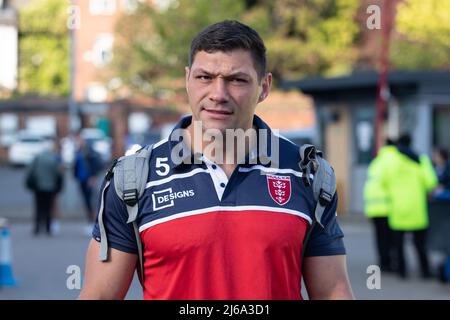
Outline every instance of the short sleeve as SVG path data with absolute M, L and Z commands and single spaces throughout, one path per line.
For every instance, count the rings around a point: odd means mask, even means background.
M 105 207 L 103 215 L 103 221 L 104 223 L 108 241 L 108 247 L 111 247 L 115 249 L 129 253 L 138 253 L 136 240 L 132 224 L 127 224 L 128 217 L 128 213 L 125 205 L 115 192 L 114 181 L 111 181 L 111 183 L 106 191 L 105 200 Z M 98 213 L 92 234 L 92 235 L 95 240 L 99 242 L 100 240 L 100 232 L 98 222 Z M 100 192 L 99 199 L 99 209 L 100 207 L 102 192 Z M 102 191 L 106 183 L 105 180 L 102 184 Z
M 338 199 L 337 193 L 336 193 L 331 203 L 326 208 L 322 217 L 323 228 L 317 223 L 312 231 L 309 239 L 306 245 L 305 252 L 305 256 L 321 256 L 340 255 L 344 255 L 346 252 L 343 240 L 344 235 L 338 223 L 336 214 Z

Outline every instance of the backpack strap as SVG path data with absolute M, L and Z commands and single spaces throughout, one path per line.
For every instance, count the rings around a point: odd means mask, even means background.
M 307 144 L 303 144 L 300 149 L 300 160 L 299 164 L 306 187 L 312 186 L 314 199 L 316 203 L 315 212 L 313 219 L 323 227 L 321 219 L 327 205 L 331 202 L 336 191 L 336 180 L 333 168 L 330 165 L 327 161 L 323 159 L 323 155 L 321 151 L 316 150 L 315 146 Z M 311 173 L 313 176 L 313 181 L 311 184 Z
M 115 164 L 116 165 L 121 158 L 113 160 L 114 161 L 108 170 L 105 177 L 105 184 L 101 192 L 99 212 L 98 213 L 98 222 L 100 234 L 100 252 L 99 257 L 101 261 L 108 261 L 108 243 L 106 231 L 103 219 L 104 212 L 105 206 L 105 198 L 106 192 L 111 182 L 111 179 L 113 176 Z
M 125 204 L 127 209 L 128 215 L 127 223 L 132 223 L 138 251 L 139 263 L 138 274 L 142 284 L 144 275 L 143 264 L 143 249 L 138 227 L 137 223 L 138 207 L 138 201 L 144 192 L 146 187 L 149 170 L 149 161 L 152 150 L 152 144 L 141 149 L 134 154 L 122 157 L 114 162 L 107 174 L 105 187 L 103 188 L 99 215 L 98 219 L 101 237 L 100 254 L 101 261 L 106 261 L 108 257 L 108 249 L 106 233 L 103 222 L 104 200 L 104 194 L 110 183 L 111 178 L 114 177 L 114 185 L 116 194 Z
M 302 261 L 304 256 L 306 245 L 316 224 L 319 224 L 323 229 L 322 217 L 326 207 L 330 204 L 336 191 L 336 180 L 333 168 L 331 166 L 327 161 L 323 159 L 323 155 L 321 151 L 317 150 L 315 146 L 308 144 L 304 144 L 299 148 L 300 156 L 299 166 L 302 173 L 303 181 L 307 187 L 312 187 L 313 191 L 314 199 L 316 205 L 314 215 L 312 218 L 312 223 L 304 238 L 302 254 Z M 313 180 L 311 183 L 311 174 L 313 176 Z

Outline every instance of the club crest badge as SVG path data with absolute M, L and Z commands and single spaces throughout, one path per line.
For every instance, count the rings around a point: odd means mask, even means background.
M 291 181 L 290 176 L 267 175 L 267 180 L 269 193 L 271 197 L 274 201 L 280 205 L 284 205 L 290 200 L 291 194 Z

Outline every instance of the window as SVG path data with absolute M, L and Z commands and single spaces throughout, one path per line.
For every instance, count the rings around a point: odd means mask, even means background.
M 97 67 L 102 67 L 108 64 L 112 60 L 113 56 L 113 34 L 100 34 L 94 43 L 92 51 L 92 60 L 93 64 Z
M 433 132 L 433 145 L 445 148 L 450 151 L 450 125 L 449 127 L 450 119 L 450 105 L 434 105 L 433 120 L 433 126 L 432 124 Z
M 6 113 L 4 114 L 0 114 L 0 146 L 10 146 L 14 140 L 18 130 L 19 126 L 19 119 L 17 115 L 13 114 Z
M 139 2 L 142 2 L 138 0 L 122 0 L 122 4 L 123 10 L 125 13 L 131 13 L 135 12 L 138 7 Z
M 94 83 L 88 86 L 86 92 L 86 97 L 88 101 L 96 103 L 105 102 L 107 98 L 107 91 L 105 87 L 103 85 Z
M 374 119 L 375 117 L 374 110 L 366 107 L 360 107 L 353 111 L 353 132 L 356 160 L 355 158 L 357 164 L 362 165 L 369 164 L 372 159 L 374 154 L 375 144 L 375 134 Z
M 165 12 L 166 11 L 172 6 L 177 7 L 178 5 L 178 1 L 176 0 L 154 0 L 153 2 L 155 9 L 161 12 Z
M 93 15 L 111 15 L 115 13 L 116 7 L 116 0 L 90 0 L 89 7 L 90 13 Z

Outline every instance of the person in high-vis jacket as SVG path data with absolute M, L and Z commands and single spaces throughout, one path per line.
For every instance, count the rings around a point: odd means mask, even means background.
M 413 236 L 413 240 L 419 259 L 422 277 L 427 278 L 431 276 L 426 249 L 426 234 L 429 224 L 427 204 L 427 194 L 433 190 L 437 184 L 437 178 L 432 166 L 430 159 L 425 155 L 418 155 L 410 149 L 411 139 L 409 135 L 402 135 L 399 140 L 397 146 L 398 151 L 391 157 L 389 165 L 384 168 L 381 173 L 381 180 L 383 185 L 386 189 L 390 202 L 390 206 L 391 210 L 388 217 L 389 227 L 393 229 L 398 263 L 398 273 L 403 279 L 408 276 L 404 253 L 404 236 L 406 232 L 411 232 Z
M 396 265 L 393 234 L 388 224 L 388 215 L 391 210 L 389 197 L 384 187 L 381 182 L 381 174 L 390 164 L 390 159 L 395 156 L 397 150 L 392 140 L 388 139 L 385 146 L 379 149 L 377 156 L 371 162 L 368 168 L 368 173 L 364 188 L 365 215 L 372 221 L 374 229 L 375 241 L 378 259 L 378 264 L 382 271 L 393 271 Z

